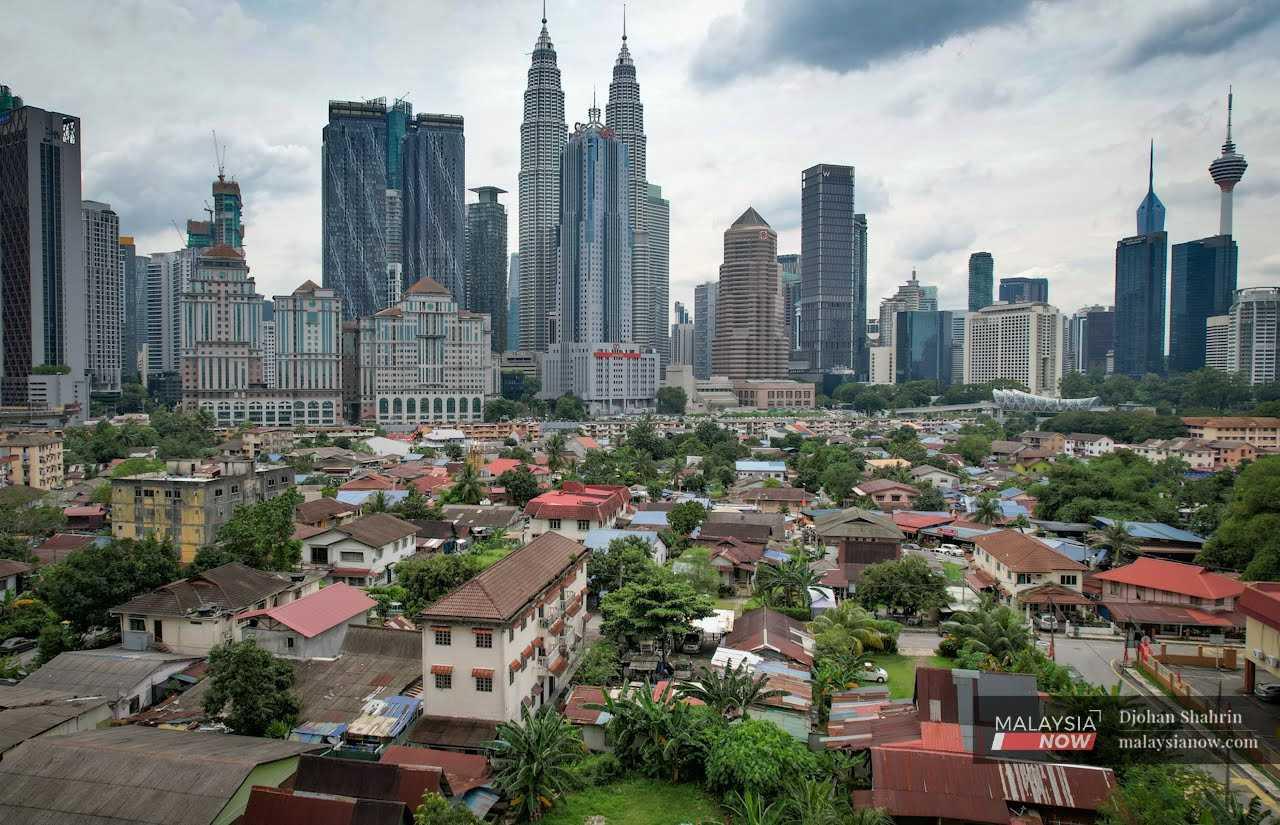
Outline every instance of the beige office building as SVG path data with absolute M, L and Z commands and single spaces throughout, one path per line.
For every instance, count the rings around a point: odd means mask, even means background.
M 753 208 L 748 208 L 724 234 L 724 262 L 721 267 L 716 310 L 716 331 L 712 351 L 713 374 L 735 380 L 758 379 L 782 379 L 787 377 L 788 346 L 783 315 L 783 297 L 777 260 L 777 235 Z

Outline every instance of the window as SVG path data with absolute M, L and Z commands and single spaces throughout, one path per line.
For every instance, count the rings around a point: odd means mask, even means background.
M 475 683 L 476 691 L 490 693 L 493 691 L 493 681 L 492 676 L 479 676 L 475 678 Z
M 549 520 L 549 528 L 552 530 L 559 530 L 561 527 L 561 519 L 555 518 Z
M 1078 577 L 1074 574 L 1062 574 L 1060 577 L 1060 583 L 1064 585 L 1073 586 L 1078 583 Z
M 1030 584 L 1034 582 L 1034 576 L 1031 574 L 1019 573 L 1017 576 L 1017 584 L 1021 585 Z
M 475 630 L 475 646 L 478 648 L 493 648 L 493 635 L 491 631 L 487 630 Z
M 579 519 L 577 522 L 577 529 L 580 531 L 586 531 L 590 529 L 590 522 L 587 520 L 583 520 Z
M 288 649 L 293 649 L 295 646 L 295 641 L 294 637 L 290 636 L 286 638 L 286 645 Z
M 1135 600 L 1141 600 L 1145 599 L 1145 588 L 1135 588 Z
M 451 674 L 435 674 L 434 677 L 436 689 L 445 690 L 451 689 L 452 685 L 452 678 Z
M 328 548 L 318 547 L 311 547 L 311 564 L 324 565 L 329 563 Z
M 514 637 L 514 627 L 509 625 L 508 630 L 508 641 L 513 641 Z
M 130 631 L 139 632 L 146 632 L 146 622 L 144 617 L 131 616 L 128 620 Z
M 1112 595 L 1119 595 L 1121 591 L 1121 587 L 1119 583 L 1115 582 L 1109 582 L 1109 593 Z
M 363 552 L 357 551 L 341 551 L 341 558 L 343 562 L 360 562 L 364 561 L 364 556 Z
M 441 646 L 451 646 L 451 632 L 449 628 L 436 628 L 434 631 L 435 644 Z
M 508 669 L 508 684 L 511 685 L 514 683 L 514 675 L 515 671 L 509 668 Z

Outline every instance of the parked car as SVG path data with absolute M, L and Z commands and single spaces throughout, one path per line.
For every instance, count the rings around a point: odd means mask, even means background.
M 703 639 L 701 632 L 693 631 L 685 634 L 681 642 L 680 651 L 687 654 L 696 654 L 701 652 Z
M 887 682 L 887 672 L 885 669 L 878 667 L 872 662 L 864 662 L 862 667 L 856 669 L 856 678 L 860 681 L 883 683 Z
M 940 554 L 957 557 L 963 557 L 964 553 L 957 545 L 946 543 L 948 544 L 942 544 L 936 549 Z
M 19 637 L 12 637 L 0 643 L 0 656 L 8 656 L 24 652 L 33 649 L 37 646 L 37 641 L 31 638 Z
M 1048 631 L 1056 631 L 1059 626 L 1057 617 L 1052 614 L 1043 614 L 1039 616 L 1037 623 L 1040 629 Z
M 917 543 L 911 542 L 902 544 L 902 550 L 913 551 L 917 551 L 921 550 L 921 546 Z
M 1280 702 L 1280 683 L 1257 683 L 1254 689 L 1254 695 L 1259 699 L 1265 702 L 1273 703 Z

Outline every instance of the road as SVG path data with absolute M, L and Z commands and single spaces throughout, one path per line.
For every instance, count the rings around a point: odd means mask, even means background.
M 1109 688 L 1120 682 L 1122 693 L 1132 695 L 1137 692 L 1126 683 L 1122 682 L 1110 665 L 1110 661 L 1123 659 L 1123 640 L 1068 638 L 1056 633 L 1054 640 L 1055 661 L 1062 665 L 1069 665 L 1075 668 L 1087 682 Z M 1047 644 L 1050 634 L 1042 632 L 1039 639 Z M 1042 645 L 1041 650 L 1048 650 Z

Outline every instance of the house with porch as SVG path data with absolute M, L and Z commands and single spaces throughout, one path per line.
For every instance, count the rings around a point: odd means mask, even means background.
M 545 533 L 554 532 L 576 541 L 581 541 L 593 529 L 615 527 L 619 517 L 630 513 L 630 490 L 624 485 L 590 485 L 575 481 L 567 481 L 557 490 L 549 490 L 528 501 L 524 512 L 529 521 L 529 534 L 535 538 Z
M 1088 568 L 1053 549 L 1038 539 L 1016 530 L 999 530 L 974 539 L 974 549 L 970 571 L 970 584 L 983 583 L 978 589 L 990 589 L 1004 603 L 1013 604 L 1021 592 L 1052 584 L 1082 595 L 1083 578 Z
M 913 485 L 883 478 L 874 478 L 860 483 L 853 488 L 853 494 L 861 496 L 867 496 L 874 500 L 878 508 L 882 511 L 890 512 L 901 509 L 912 509 L 915 501 L 920 495 L 920 491 Z
M 324 528 L 306 528 L 294 534 L 303 543 L 302 560 L 304 568 L 323 571 L 327 579 L 357 586 L 370 586 L 392 582 L 394 565 L 416 553 L 416 525 L 386 513 L 374 513 L 348 522 Z
M 1159 633 L 1233 633 L 1246 624 L 1235 608 L 1246 586 L 1233 577 L 1211 572 L 1198 565 L 1144 556 L 1130 564 L 1094 574 L 1092 578 L 1101 588 L 1100 613 L 1118 625 L 1142 628 L 1152 635 Z

